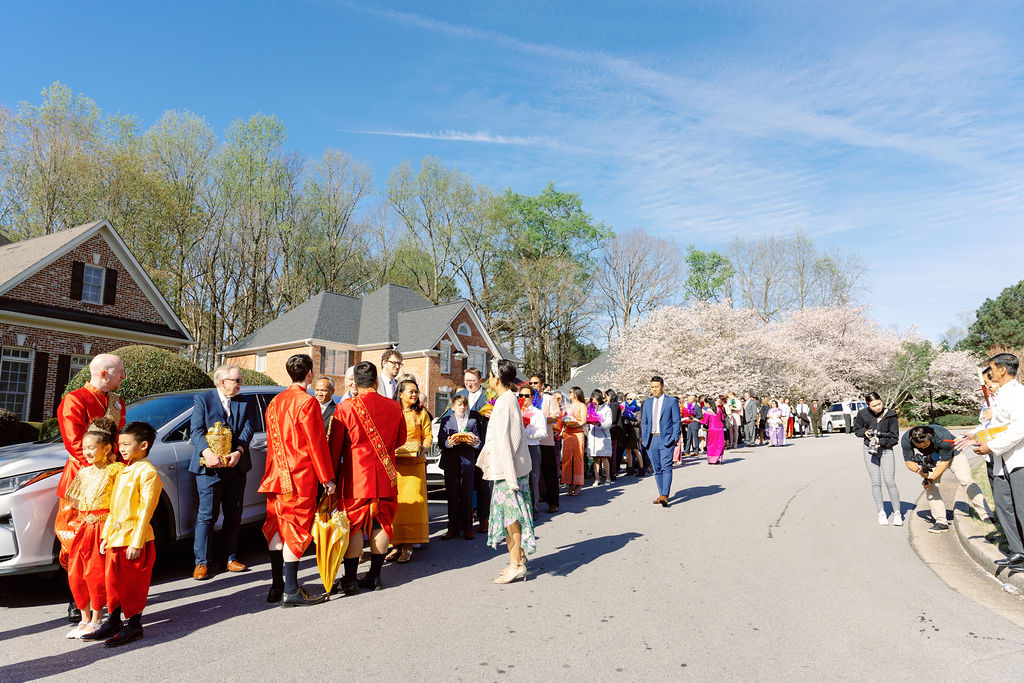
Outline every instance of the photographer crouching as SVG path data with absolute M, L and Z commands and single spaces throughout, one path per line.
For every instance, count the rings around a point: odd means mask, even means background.
M 928 530 L 932 533 L 939 533 L 948 530 L 946 507 L 939 491 L 938 482 L 946 470 L 951 470 L 977 514 L 984 521 L 992 521 L 992 515 L 979 486 L 972 479 L 970 465 L 964 453 L 953 448 L 956 438 L 945 428 L 935 424 L 926 426 L 917 426 L 905 432 L 901 440 L 904 460 L 908 469 L 920 475 L 934 522 Z

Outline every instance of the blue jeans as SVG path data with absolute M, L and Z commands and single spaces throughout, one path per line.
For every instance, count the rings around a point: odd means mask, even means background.
M 240 526 L 246 476 L 244 472 L 234 471 L 211 474 L 200 474 L 195 476 L 199 500 L 196 523 L 194 543 L 195 564 L 209 564 L 209 547 L 214 525 L 220 512 L 223 511 L 224 520 L 222 530 L 223 551 L 229 562 L 236 559 L 237 543 Z
M 667 445 L 656 445 L 652 443 L 648 450 L 659 494 L 668 497 L 670 494 L 672 479 L 672 461 L 674 448 L 675 444 Z

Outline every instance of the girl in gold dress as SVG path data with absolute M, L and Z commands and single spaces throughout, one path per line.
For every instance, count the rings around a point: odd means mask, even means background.
M 418 386 L 414 380 L 406 379 L 398 385 L 398 395 L 406 422 L 407 442 L 395 451 L 396 468 L 398 475 L 398 504 L 393 525 L 394 529 L 391 541 L 394 547 L 387 557 L 404 564 L 412 558 L 414 543 L 428 543 L 429 532 L 427 499 L 426 456 L 432 442 L 431 416 L 420 402 Z
M 102 612 L 106 602 L 104 558 L 100 551 L 103 524 L 109 512 L 110 500 L 116 477 L 124 467 L 123 463 L 112 462 L 117 427 L 113 420 L 104 417 L 93 419 L 82 440 L 82 452 L 89 464 L 79 470 L 67 491 L 66 498 L 77 513 L 75 536 L 70 545 L 67 570 L 70 587 L 77 607 L 81 610 L 82 619 L 78 626 L 67 634 L 68 639 L 79 639 L 84 635 L 93 633 L 100 627 Z

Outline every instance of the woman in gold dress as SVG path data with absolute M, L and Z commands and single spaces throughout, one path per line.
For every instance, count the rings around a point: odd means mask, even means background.
M 430 415 L 420 402 L 418 386 L 415 381 L 407 379 L 398 385 L 398 396 L 406 422 L 407 442 L 395 451 L 396 468 L 398 475 L 398 505 L 393 524 L 392 550 L 387 559 L 403 563 L 410 561 L 413 553 L 413 544 L 428 542 L 429 531 L 428 518 L 426 470 L 426 455 L 432 443 L 432 428 Z

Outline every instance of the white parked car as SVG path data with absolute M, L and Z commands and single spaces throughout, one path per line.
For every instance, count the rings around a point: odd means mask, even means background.
M 62 441 L 57 437 L 46 442 L 19 444 L 0 448 L 0 575 L 51 571 L 57 569 L 58 544 L 53 530 L 57 507 L 56 487 L 67 456 Z M 144 421 L 156 427 L 157 440 L 148 458 L 160 475 L 163 491 L 152 521 L 158 545 L 193 535 L 198 504 L 194 476 L 187 470 L 193 449 L 189 439 L 189 423 L 196 391 L 181 391 L 144 397 L 127 406 L 127 421 Z M 243 503 L 242 524 L 260 522 L 265 516 L 265 497 L 257 491 L 265 469 L 266 438 L 263 420 L 267 404 L 283 387 L 245 386 L 239 396 L 250 404 L 250 414 L 254 422 L 254 435 L 250 443 L 252 470 L 247 476 Z
M 845 424 L 843 407 L 843 403 L 834 403 L 829 406 L 822 416 L 822 428 L 824 432 L 828 433 L 845 430 Z M 867 407 L 865 401 L 850 401 L 846 404 L 850 407 L 850 414 L 851 434 L 853 421 L 860 410 Z

